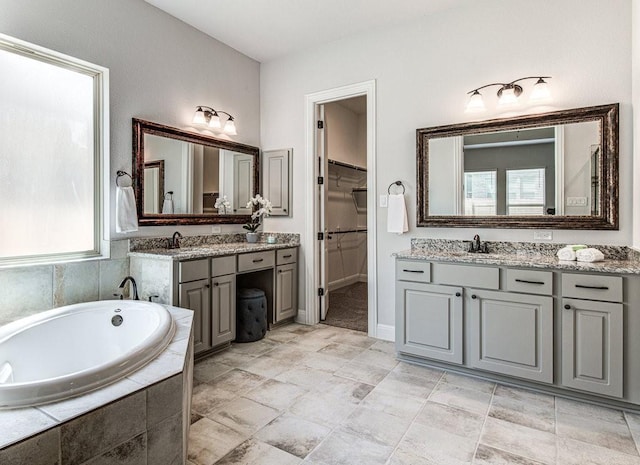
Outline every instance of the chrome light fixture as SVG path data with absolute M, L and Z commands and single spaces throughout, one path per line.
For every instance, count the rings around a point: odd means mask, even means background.
M 529 97 L 529 101 L 533 103 L 540 103 L 550 100 L 550 94 L 546 79 L 552 78 L 548 76 L 536 76 L 534 77 L 526 77 L 517 79 L 507 83 L 496 83 L 488 84 L 472 90 L 468 92 L 470 97 L 466 107 L 465 112 L 480 112 L 486 109 L 482 96 L 479 91 L 488 87 L 496 86 L 500 86 L 497 92 L 498 100 L 498 106 L 503 108 L 516 105 L 520 96 L 523 92 L 523 87 L 517 83 L 524 80 L 533 79 L 537 80 Z
M 192 120 L 193 124 L 206 125 L 213 129 L 218 129 L 222 128 L 220 113 L 227 115 L 228 118 L 223 128 L 223 132 L 230 135 L 237 135 L 237 130 L 236 130 L 234 117 L 230 114 L 224 111 L 216 110 L 211 107 L 205 106 L 198 106 Z

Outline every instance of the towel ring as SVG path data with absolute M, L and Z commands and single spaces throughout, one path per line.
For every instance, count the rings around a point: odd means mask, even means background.
M 402 182 L 398 180 L 390 184 L 388 188 L 388 194 L 391 195 L 391 189 L 394 185 L 403 187 L 402 188 L 402 193 L 404 196 L 405 192 L 405 187 Z
M 116 179 L 115 181 L 117 186 L 120 187 L 119 182 L 119 178 L 123 176 L 127 176 L 131 179 L 131 183 L 133 184 L 133 180 L 131 175 L 125 171 L 119 170 L 116 172 Z

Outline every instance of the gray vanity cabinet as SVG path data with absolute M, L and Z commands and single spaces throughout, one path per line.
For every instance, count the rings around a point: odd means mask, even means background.
M 502 292 L 474 289 L 466 289 L 467 326 L 470 358 L 469 365 L 476 368 L 546 383 L 553 383 L 553 298 L 548 296 L 531 295 L 509 292 Z
M 296 316 L 298 311 L 297 306 L 297 249 L 284 249 L 277 251 L 276 263 L 277 263 L 275 280 L 276 291 L 274 323 L 278 323 L 282 321 Z
M 406 281 L 397 281 L 396 288 L 396 346 L 398 351 L 414 355 L 452 363 L 462 364 L 463 359 L 463 303 L 461 287 L 438 285 Z M 403 269 L 418 270 L 419 266 L 401 267 L 401 273 L 408 273 Z M 425 273 L 416 273 L 417 279 L 422 279 Z
M 235 340 L 236 330 L 236 278 L 234 274 L 215 277 L 211 278 L 211 292 L 212 340 L 212 347 Z
M 210 302 L 210 287 L 208 273 L 208 260 L 191 261 L 181 262 L 178 268 L 179 279 L 178 292 L 178 306 L 189 309 L 194 311 L 194 321 L 193 325 L 194 339 L 194 352 L 199 352 L 213 348 L 212 344 L 210 328 L 211 321 Z

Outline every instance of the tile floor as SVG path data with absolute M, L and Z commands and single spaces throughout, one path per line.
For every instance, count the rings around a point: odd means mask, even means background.
M 188 465 L 267 465 L 312 464 L 316 465 L 361 464 L 415 465 L 496 464 L 626 465 L 639 464 L 640 416 L 615 410 L 527 391 L 442 371 L 414 366 L 395 360 L 393 344 L 369 338 L 359 332 L 323 325 L 313 327 L 290 325 L 268 333 L 266 339 L 250 344 L 235 344 L 227 351 L 198 362 L 195 367 Z

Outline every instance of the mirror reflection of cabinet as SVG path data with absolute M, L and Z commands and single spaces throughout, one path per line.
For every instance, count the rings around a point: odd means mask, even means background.
M 264 151 L 262 155 L 262 183 L 265 197 L 271 201 L 273 210 L 270 216 L 290 216 L 290 206 L 291 184 L 290 170 L 292 153 L 293 149 L 276 150 Z

